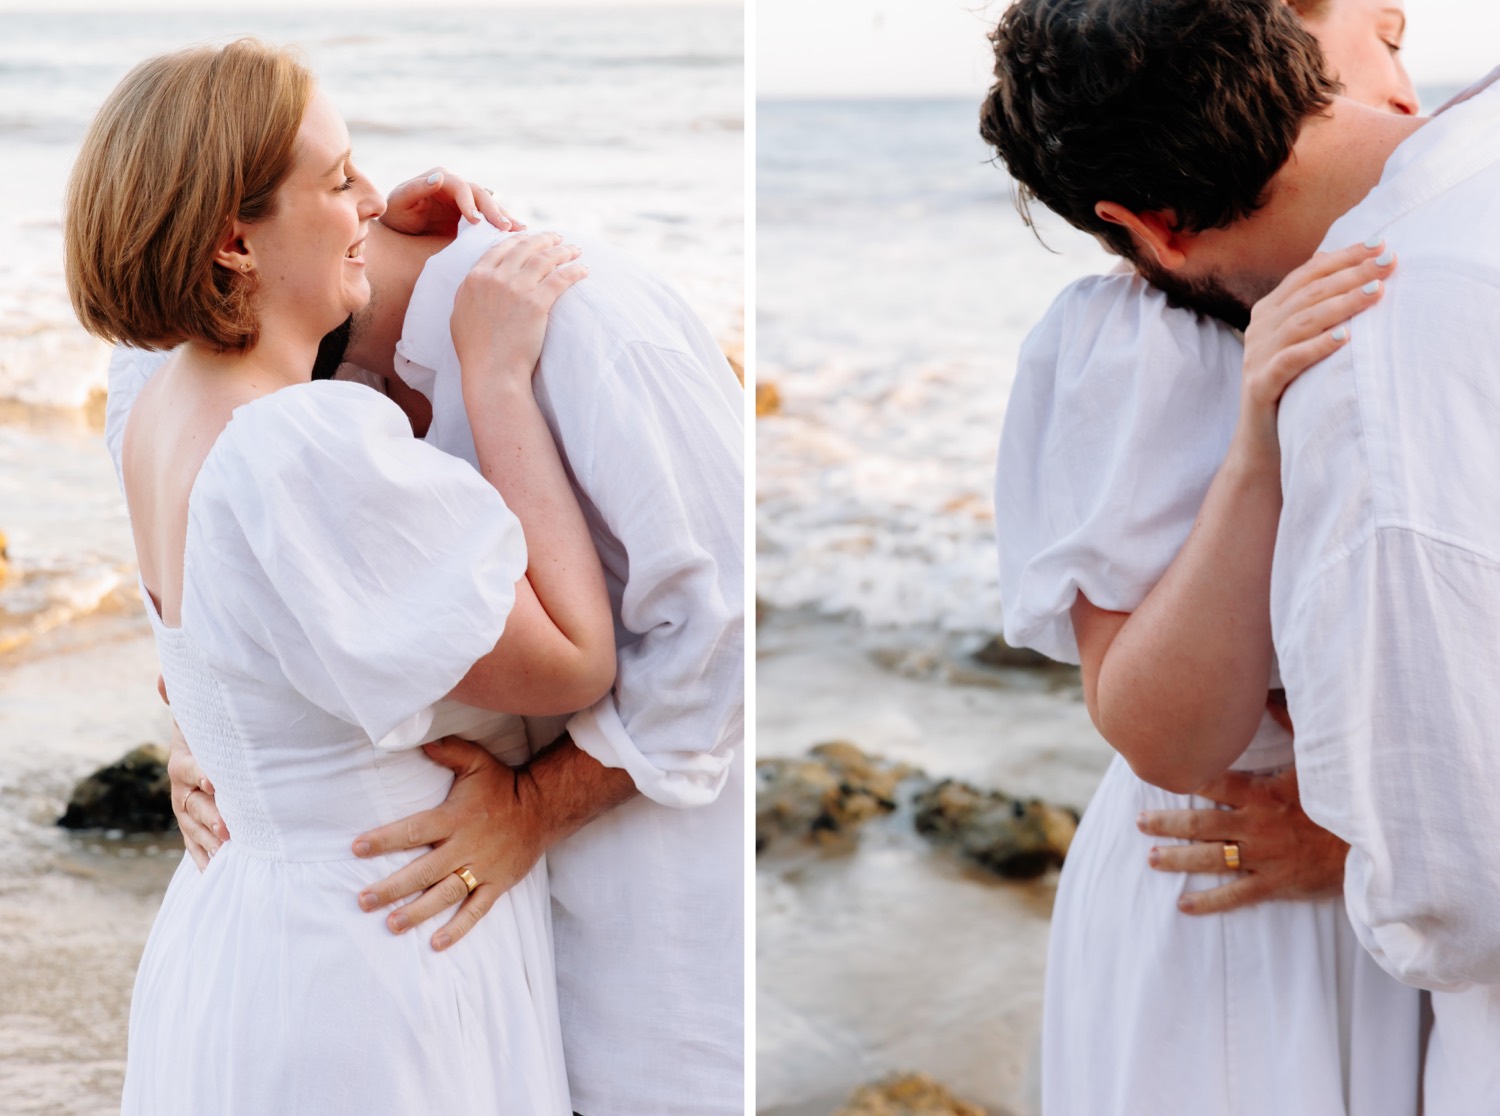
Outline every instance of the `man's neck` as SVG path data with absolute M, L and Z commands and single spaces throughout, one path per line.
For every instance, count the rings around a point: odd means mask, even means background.
M 1306 261 L 1318 249 L 1332 224 L 1369 194 L 1381 177 L 1386 163 L 1396 148 L 1426 122 L 1425 118 L 1400 116 L 1366 107 L 1338 97 L 1327 114 L 1310 118 L 1303 128 L 1291 157 L 1270 184 L 1268 202 L 1252 215 L 1225 228 L 1208 230 L 1195 236 L 1194 267 L 1224 277 L 1226 290 L 1248 307 L 1274 289 L 1287 274 Z
M 394 357 L 414 286 L 429 259 L 453 242 L 451 237 L 405 235 L 392 232 L 375 221 L 365 243 L 364 254 L 373 294 L 369 305 L 356 316 L 345 359 L 390 381 L 400 382 L 394 371 Z

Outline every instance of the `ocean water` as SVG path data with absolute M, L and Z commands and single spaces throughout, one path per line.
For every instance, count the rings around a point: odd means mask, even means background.
M 144 740 L 166 740 L 167 716 L 155 695 L 156 659 L 137 591 L 132 547 L 122 501 L 101 437 L 107 349 L 87 337 L 72 318 L 61 274 L 61 207 L 66 177 L 93 112 L 130 65 L 160 51 L 246 33 L 298 46 L 347 121 L 361 169 L 383 189 L 440 165 L 493 188 L 504 205 L 538 229 L 553 223 L 610 240 L 671 278 L 724 344 L 743 341 L 744 175 L 743 12 L 737 7 L 425 9 L 415 21 L 397 11 L 321 12 L 313 2 L 297 13 L 235 10 L 0 15 L 0 415 L 0 525 L 9 559 L 0 566 L 0 1111 L 97 1114 L 117 1110 L 130 978 L 179 844 L 67 835 L 51 827 L 76 779 Z
M 757 593 L 771 606 L 845 617 L 868 629 L 919 627 L 973 637 L 998 631 L 1000 620 L 992 509 L 996 449 L 1020 345 L 1062 286 L 1115 264 L 1093 240 L 1036 206 L 1040 238 L 1022 223 L 1013 204 L 1012 184 L 977 134 L 976 100 L 766 101 L 757 113 L 757 378 L 777 386 L 782 413 L 757 424 Z M 1424 105 L 1439 105 L 1462 85 L 1422 89 Z
M 970 101 L 931 100 L 892 102 L 767 102 L 758 107 L 758 379 L 775 384 L 783 403 L 779 416 L 758 423 L 757 590 L 765 601 L 781 608 L 811 608 L 876 627 L 921 625 L 962 632 L 994 631 L 998 622 L 991 491 L 998 434 L 1019 344 L 1058 288 L 1106 264 L 1093 242 L 1054 220 L 1045 227 L 1050 251 L 1024 226 L 1010 204 L 1009 177 L 992 165 L 977 132 L 977 107 Z

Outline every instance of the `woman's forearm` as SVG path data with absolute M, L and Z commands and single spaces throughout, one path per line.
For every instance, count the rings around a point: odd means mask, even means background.
M 516 713 L 566 712 L 591 704 L 613 684 L 615 655 L 612 613 L 598 556 L 555 444 L 527 381 L 489 379 L 466 382 L 464 388 L 481 474 L 499 491 L 523 525 L 528 551 L 527 577 L 518 586 L 517 606 L 495 651 L 480 662 L 454 695 L 468 701 L 477 697 L 476 688 L 486 689 L 486 699 L 475 704 L 497 704 Z
M 1226 458 L 1213 481 L 1186 543 L 1156 586 L 1131 615 L 1101 611 L 1080 594 L 1072 610 L 1089 709 L 1097 727 L 1143 780 L 1173 791 L 1190 792 L 1224 771 L 1251 741 L 1265 711 L 1273 655 L 1269 608 L 1271 567 L 1281 506 L 1278 408 L 1287 385 L 1348 341 L 1348 321 L 1379 299 L 1396 258 L 1379 244 L 1366 242 L 1334 253 L 1321 253 L 1291 273 L 1254 307 L 1246 334 L 1238 422 Z
M 1180 793 L 1192 790 L 1224 771 L 1250 742 L 1264 713 L 1272 663 L 1269 599 L 1270 570 L 1281 503 L 1278 468 L 1262 454 L 1232 453 L 1213 481 L 1187 542 L 1162 578 L 1132 614 L 1110 613 L 1095 607 L 1081 595 L 1073 610 L 1089 711 L 1101 734 L 1124 756 L 1141 779 Z

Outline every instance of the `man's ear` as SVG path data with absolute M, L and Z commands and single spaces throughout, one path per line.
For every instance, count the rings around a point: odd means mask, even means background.
M 213 259 L 215 264 L 237 273 L 248 273 L 254 270 L 255 262 L 252 251 L 245 237 L 248 227 L 237 220 L 232 222 L 230 227 L 217 244 Z
M 1121 226 L 1131 233 L 1132 237 L 1143 250 L 1151 254 L 1163 269 L 1172 270 L 1179 268 L 1186 261 L 1185 237 L 1176 229 L 1171 214 L 1153 211 L 1137 213 L 1115 202 L 1101 201 L 1095 204 L 1095 214 L 1103 220 Z

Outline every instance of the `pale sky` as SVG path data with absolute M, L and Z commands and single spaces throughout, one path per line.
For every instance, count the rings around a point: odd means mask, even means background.
M 1010 0 L 750 0 L 758 48 L 757 69 L 758 94 L 763 97 L 913 96 L 928 95 L 977 96 L 988 86 L 990 65 L 985 33 Z M 1416 84 L 1462 84 L 1482 76 L 1500 63 L 1500 4 L 1493 0 L 1406 0 L 1408 30 L 1402 56 Z
M 203 0 L 0 0 L 0 12 L 135 12 L 204 10 L 207 6 Z M 410 9 L 419 16 L 431 0 L 229 0 L 213 6 L 217 10 L 232 12 L 284 10 L 293 9 L 307 11 L 355 11 L 375 9 Z M 690 6 L 739 7 L 742 0 L 440 0 L 442 10 L 518 7 L 670 7 Z

